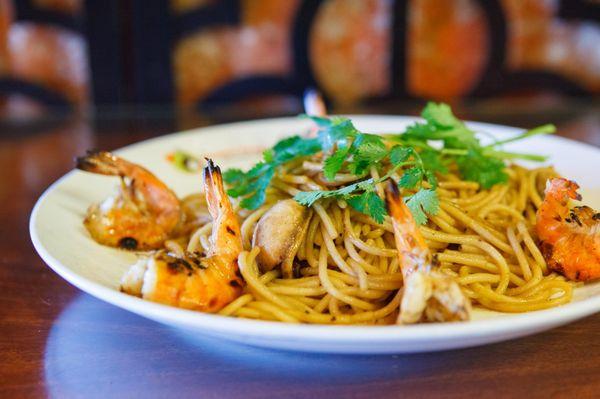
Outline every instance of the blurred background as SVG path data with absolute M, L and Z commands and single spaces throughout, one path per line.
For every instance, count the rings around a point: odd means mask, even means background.
M 0 120 L 5 132 L 74 116 L 97 120 L 167 120 L 175 130 L 209 122 L 301 113 L 301 95 L 308 86 L 321 90 L 334 112 L 415 113 L 427 98 L 451 102 L 463 117 L 526 125 L 540 113 L 560 120 L 578 118 L 587 123 L 595 122 L 600 94 L 600 0 L 139 0 L 0 0 Z

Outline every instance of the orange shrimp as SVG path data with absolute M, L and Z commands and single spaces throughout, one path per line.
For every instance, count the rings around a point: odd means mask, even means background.
M 138 165 L 127 161 L 108 152 L 89 152 L 86 156 L 77 158 L 76 168 L 94 173 L 121 177 L 122 184 L 116 196 L 110 197 L 101 203 L 93 205 L 88 209 L 84 224 L 91 235 L 97 242 L 106 245 L 128 249 L 143 250 L 160 248 L 165 240 L 171 236 L 182 220 L 182 214 L 180 202 L 176 195 L 161 181 L 146 169 Z
M 581 201 L 581 195 L 576 192 L 580 188 L 575 182 L 562 178 L 553 178 L 547 183 L 544 199 L 537 213 L 537 221 L 536 228 L 538 237 L 540 241 L 540 248 L 549 268 L 562 274 L 571 280 L 586 281 L 600 278 L 600 213 L 596 213 L 592 208 L 585 206 L 579 206 L 569 209 L 568 205 L 569 199 Z
M 450 276 L 435 269 L 433 257 L 409 209 L 401 197 L 397 186 L 393 181 L 389 181 L 386 190 L 386 200 L 393 227 L 396 244 L 399 254 L 399 259 L 404 281 L 403 294 L 398 320 L 398 324 L 406 324 L 424 321 L 461 321 L 470 319 L 471 305 L 470 300 L 465 296 L 457 282 Z
M 239 296 L 242 292 L 243 282 L 239 272 L 237 260 L 242 250 L 242 243 L 239 222 L 224 189 L 220 169 L 207 158 L 208 164 L 204 170 L 203 176 L 205 193 L 209 211 L 213 221 L 213 226 L 210 241 L 211 247 L 207 254 L 195 252 L 177 256 L 161 251 L 146 259 L 142 259 L 127 271 L 121 281 L 121 291 L 156 302 L 183 308 L 207 312 L 216 312 Z

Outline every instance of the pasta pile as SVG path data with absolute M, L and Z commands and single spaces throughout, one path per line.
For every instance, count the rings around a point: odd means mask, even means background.
M 289 322 L 349 324 L 394 324 L 402 295 L 403 281 L 389 215 L 382 224 L 352 208 L 342 199 L 325 199 L 312 205 L 308 227 L 296 252 L 293 263 L 294 278 L 283 278 L 278 268 L 262 274 L 255 259 L 260 249 L 252 247 L 252 236 L 256 222 L 279 200 L 293 197 L 300 191 L 338 188 L 356 181 L 359 177 L 339 172 L 333 181 L 326 184 L 319 179 L 314 160 L 298 160 L 285 165 L 278 170 L 267 191 L 265 203 L 253 212 L 237 206 L 244 247 L 238 261 L 246 285 L 244 294 L 221 310 L 222 315 Z M 452 166 L 449 172 L 439 177 L 438 193 L 440 210 L 421 229 L 439 270 L 455 277 L 463 290 L 475 306 L 502 312 L 522 312 L 552 307 L 571 301 L 573 285 L 557 274 L 549 271 L 542 255 L 536 246 L 533 228 L 546 180 L 557 175 L 551 167 L 528 169 L 511 164 L 505 169 L 509 177 L 508 183 L 495 185 L 490 189 L 483 189 L 475 182 L 462 180 Z M 185 207 L 201 217 L 188 236 L 168 241 L 165 246 L 174 253 L 208 251 L 212 225 L 202 194 L 188 196 L 184 201 Z M 373 167 L 369 173 L 374 180 L 378 180 L 377 170 Z M 375 191 L 383 197 L 383 187 L 380 182 Z M 401 177 L 394 172 L 392 179 L 397 181 Z

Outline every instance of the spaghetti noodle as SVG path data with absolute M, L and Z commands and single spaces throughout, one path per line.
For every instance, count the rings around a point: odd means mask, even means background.
M 306 232 L 293 259 L 294 278 L 283 278 L 279 269 L 262 273 L 255 259 L 260 249 L 252 246 L 252 235 L 257 221 L 278 201 L 291 197 L 304 190 L 322 190 L 327 188 L 319 179 L 319 172 L 311 162 L 295 163 L 285 166 L 277 172 L 267 193 L 264 205 L 253 212 L 237 207 L 244 249 L 237 261 L 246 284 L 243 294 L 218 312 L 223 315 L 289 322 L 352 324 L 389 324 L 395 321 L 402 293 L 403 282 L 389 216 L 382 224 L 352 208 L 343 200 L 327 199 L 314 204 Z M 527 169 L 514 165 L 507 167 L 509 182 L 483 190 L 477 183 L 462 180 L 454 172 L 439 177 L 440 212 L 421 227 L 421 231 L 441 271 L 455 277 L 466 295 L 478 306 L 502 312 L 522 312 L 547 308 L 570 302 L 574 285 L 548 269 L 544 258 L 535 244 L 534 230 L 535 214 L 541 202 L 545 180 L 556 175 L 552 168 Z M 188 237 L 167 241 L 164 246 L 175 251 L 209 251 L 210 222 L 197 227 Z M 207 214 L 205 202 L 201 194 L 190 196 L 183 200 L 183 205 L 198 215 Z M 338 185 L 350 184 L 361 177 L 338 175 L 335 180 Z

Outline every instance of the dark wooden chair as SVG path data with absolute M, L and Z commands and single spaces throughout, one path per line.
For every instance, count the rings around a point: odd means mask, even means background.
M 80 16 L 35 8 L 31 0 L 14 1 L 16 21 L 27 21 L 58 26 L 82 34 L 87 42 L 90 71 L 91 104 L 98 106 L 118 106 L 124 104 L 165 105 L 174 103 L 174 81 L 172 61 L 172 51 L 177 42 L 192 32 L 209 26 L 235 26 L 241 23 L 241 0 L 223 0 L 180 14 L 173 13 L 168 0 L 155 0 L 151 2 L 143 0 L 86 0 Z M 304 0 L 297 11 L 291 30 L 292 66 L 288 76 L 252 75 L 226 82 L 199 101 L 199 108 L 262 96 L 275 95 L 300 96 L 306 88 L 320 86 L 313 74 L 309 58 L 309 33 L 323 0 Z M 487 20 L 489 52 L 480 80 L 467 96 L 471 97 L 492 96 L 515 90 L 547 88 L 569 95 L 588 96 L 593 94 L 569 79 L 551 72 L 539 70 L 511 71 L 506 68 L 507 48 L 507 24 L 500 0 L 476 0 Z M 411 98 L 406 82 L 406 58 L 407 0 L 395 0 L 393 7 L 390 83 L 389 94 L 382 100 Z M 0 94 L 21 93 L 53 108 L 70 108 L 71 104 L 63 95 L 22 79 L 6 77 L 0 79 Z M 560 1 L 559 18 L 600 21 L 600 7 L 592 2 L 581 0 Z M 381 101 L 381 97 L 370 101 Z

